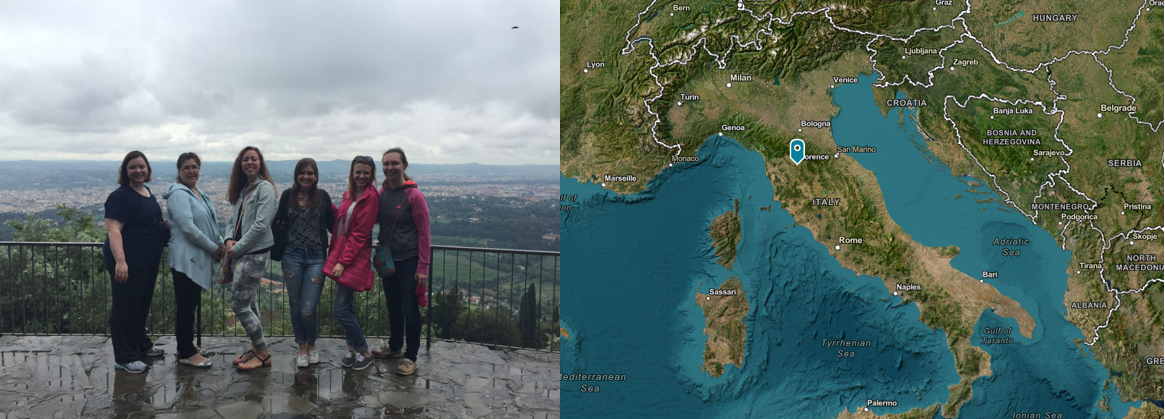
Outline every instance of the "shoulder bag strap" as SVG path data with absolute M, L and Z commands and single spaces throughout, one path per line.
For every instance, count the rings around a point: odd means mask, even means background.
M 243 211 L 246 202 L 253 194 L 257 189 L 257 187 L 252 187 L 246 196 L 240 203 L 240 207 L 237 214 L 235 229 L 233 237 L 237 240 L 241 238 L 241 227 Z
M 408 194 L 407 192 L 408 188 L 405 188 L 405 200 L 398 207 L 398 211 L 394 219 L 391 230 L 390 229 L 389 242 L 388 244 L 391 248 L 391 243 L 394 236 L 397 222 L 399 219 L 400 214 L 403 210 L 403 208 L 407 202 Z
M 231 238 L 237 241 L 241 237 L 239 237 L 241 233 L 240 230 L 241 223 L 243 211 L 243 203 L 240 203 L 240 207 L 237 213 L 236 222 L 234 230 Z

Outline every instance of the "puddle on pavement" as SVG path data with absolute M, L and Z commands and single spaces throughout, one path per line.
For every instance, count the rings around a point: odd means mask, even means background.
M 166 409 L 170 407 L 178 396 L 184 386 L 179 383 L 170 382 L 159 386 L 154 392 L 151 398 L 152 405 L 157 409 Z
M 352 410 L 351 415 L 353 419 L 364 418 L 375 418 L 380 417 L 379 413 L 376 409 L 369 407 L 359 407 Z
M 316 378 L 315 396 L 319 398 L 328 399 L 332 399 L 344 395 L 347 384 L 349 392 L 354 387 L 354 383 L 350 384 L 346 383 L 344 370 L 326 370 L 322 376 L 317 375 Z M 311 400 L 315 397 L 304 397 Z
M 398 417 L 401 415 L 418 415 L 429 411 L 427 408 L 419 406 L 410 408 L 398 408 L 389 406 L 391 407 L 385 407 L 384 411 L 385 417 Z
M 4 388 L 10 389 L 12 394 L 5 398 L 11 400 L 12 408 L 2 410 L 11 410 L 35 401 L 47 395 L 49 400 L 64 404 L 84 401 L 86 396 L 82 391 L 90 385 L 84 371 L 74 367 L 74 355 L 63 356 L 34 352 L 1 352 L 0 357 L 0 367 L 8 370 Z M 82 374 L 79 379 L 73 374 Z
M 30 354 L 26 352 L 4 352 L 0 354 L 0 367 L 5 367 L 20 364 L 25 362 Z
M 419 378 L 414 382 L 414 387 L 419 388 L 430 389 L 434 386 L 429 379 L 423 378 Z M 435 387 L 440 388 L 440 384 Z
M 345 370 L 328 370 L 306 371 L 302 370 L 291 378 L 292 394 L 302 398 L 307 401 L 314 403 L 318 398 L 328 400 L 354 396 L 360 396 L 364 389 L 360 383 L 361 379 L 367 382 L 369 377 L 355 377 L 359 373 Z
M 544 376 L 538 368 L 485 362 L 453 364 L 409 377 L 395 376 L 394 368 L 378 365 L 376 370 L 352 371 L 332 365 L 297 370 L 293 363 L 252 374 L 237 373 L 231 366 L 235 345 L 206 345 L 216 352 L 211 358 L 216 366 L 208 370 L 179 366 L 173 356 L 145 360 L 151 369 L 143 375 L 115 371 L 109 354 L 104 352 L 80 352 L 62 353 L 27 351 L 0 351 L 0 412 L 28 412 L 31 405 L 40 405 L 43 412 L 35 409 L 31 415 L 102 416 L 168 411 L 173 412 L 198 410 L 225 400 L 262 400 L 266 411 L 313 409 L 311 405 L 349 406 L 352 417 L 438 416 L 451 418 L 470 392 L 483 409 L 511 409 L 517 393 L 540 394 L 558 404 L 559 392 L 555 383 L 541 383 Z M 364 397 L 376 398 L 386 392 L 407 394 L 405 402 L 386 406 L 380 402 L 364 405 Z M 549 415 L 520 408 L 515 412 L 524 417 L 557 417 L 556 412 Z M 288 399 L 280 402 L 268 397 L 280 392 Z M 534 388 L 524 390 L 528 381 L 534 381 Z M 12 416 L 0 413 L 0 419 Z

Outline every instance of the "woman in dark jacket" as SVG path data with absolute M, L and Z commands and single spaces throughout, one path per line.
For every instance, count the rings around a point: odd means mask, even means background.
M 380 358 L 404 357 L 396 371 L 399 375 L 412 375 L 418 370 L 417 355 L 419 350 L 421 327 L 420 307 L 425 306 L 424 293 L 429 272 L 431 238 L 427 202 L 417 186 L 406 173 L 408 162 L 403 150 L 394 147 L 383 154 L 382 161 L 385 181 L 379 196 L 380 203 L 378 219 L 380 224 L 379 244 L 390 246 L 395 268 L 393 275 L 382 278 L 384 291 L 390 319 L 390 339 L 384 347 L 373 351 L 374 356 Z
M 273 228 L 275 244 L 272 250 L 272 260 L 282 260 L 282 267 L 287 290 L 292 327 L 300 353 L 295 362 L 301 368 L 321 362 L 315 345 L 318 335 L 318 305 L 325 282 L 323 267 L 326 259 L 330 233 L 335 223 L 335 208 L 328 193 L 318 188 L 318 166 L 312 158 L 303 158 L 296 164 L 292 187 L 281 195 Z
M 121 186 L 109 195 L 105 204 L 105 225 L 107 237 L 103 247 L 104 260 L 107 270 L 111 273 L 112 305 L 110 324 L 116 369 L 134 373 L 145 372 L 148 368 L 139 358 L 161 356 L 165 352 L 155 347 L 145 332 L 145 322 L 150 309 L 163 249 L 168 241 L 168 226 L 162 216 L 162 210 L 156 198 L 145 184 L 152 180 L 152 170 L 145 155 L 139 151 L 132 151 L 125 156 L 119 170 L 118 182 Z

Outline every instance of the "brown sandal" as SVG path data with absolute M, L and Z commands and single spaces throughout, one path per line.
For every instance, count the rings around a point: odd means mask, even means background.
M 238 364 L 236 364 L 236 368 L 241 371 L 249 371 L 271 366 L 271 356 L 269 353 L 268 357 L 264 358 L 260 356 L 252 350 L 248 352 L 254 353 L 254 356 L 245 361 L 243 361 Z M 255 367 L 251 368 L 244 368 L 243 365 L 244 363 L 256 358 L 260 360 L 261 362 L 260 366 Z

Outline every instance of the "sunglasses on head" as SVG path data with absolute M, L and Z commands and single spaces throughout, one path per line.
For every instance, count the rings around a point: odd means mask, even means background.
M 373 165 L 375 165 L 373 160 L 372 157 L 368 156 L 358 156 L 354 158 L 353 162 L 357 162 L 366 163 Z

